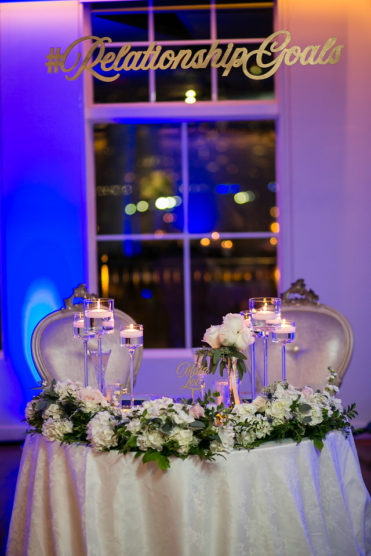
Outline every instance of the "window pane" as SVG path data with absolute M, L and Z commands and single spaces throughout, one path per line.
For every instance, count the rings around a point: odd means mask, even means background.
M 92 34 L 99 37 L 110 37 L 113 42 L 127 42 L 144 41 L 148 40 L 148 13 L 119 13 L 97 14 L 92 13 Z
M 181 191 L 181 169 L 180 124 L 137 125 L 121 124 L 95 125 L 95 153 L 96 175 L 97 217 L 98 233 L 104 234 L 175 232 L 183 229 L 183 201 Z
M 264 9 L 263 7 L 258 9 L 217 9 L 217 34 L 219 38 L 227 39 L 230 38 L 264 38 L 273 33 L 273 8 Z
M 144 70 L 130 70 L 126 71 L 122 70 L 116 80 L 108 82 L 102 81 L 94 77 L 93 79 L 94 85 L 94 103 L 118 103 L 145 102 L 149 102 L 149 72 Z M 103 72 L 98 64 L 93 70 L 107 77 L 111 77 L 117 74 L 116 70 Z M 107 47 L 106 52 L 113 52 L 117 54 L 121 48 L 115 48 Z M 145 47 L 132 48 L 135 50 L 146 51 Z
M 187 40 L 208 39 L 210 36 L 210 14 L 209 10 L 200 10 L 196 11 L 182 10 L 177 11 L 155 12 L 154 18 L 155 26 L 155 40 Z
M 194 90 L 196 94 L 196 100 L 211 100 L 211 87 L 210 68 L 204 69 L 197 69 L 187 68 L 189 69 L 159 70 L 156 71 L 156 101 L 185 101 L 187 90 Z M 182 50 L 191 52 L 191 54 L 184 54 L 185 60 L 192 59 L 192 57 L 198 50 L 203 49 L 209 50 L 209 46 L 201 45 L 188 45 L 180 47 L 171 47 L 176 56 Z M 169 47 L 163 47 L 167 50 Z
M 265 78 L 260 80 L 253 79 L 244 75 L 242 66 L 237 68 L 232 68 L 230 72 L 226 77 L 222 75 L 224 69 L 218 68 L 218 100 L 262 100 L 274 98 L 274 77 Z M 263 70 L 256 65 L 253 58 L 248 65 L 248 69 L 251 74 L 256 75 L 262 74 Z M 238 47 L 245 47 L 249 52 L 259 48 L 259 44 L 242 44 Z M 263 56 L 263 61 L 266 62 L 266 60 Z
M 209 233 L 213 231 L 228 232 L 270 231 L 273 219 L 270 212 L 272 207 L 276 205 L 275 164 L 275 133 L 274 122 L 258 121 L 254 122 L 233 122 L 195 123 L 189 125 L 189 224 L 190 232 Z
M 230 312 L 235 313 L 248 308 L 248 301 L 250 297 L 277 295 L 277 289 L 275 277 L 276 263 L 276 246 L 271 244 L 269 239 L 236 239 L 231 240 L 223 240 L 211 241 L 209 245 L 202 245 L 200 241 L 191 240 L 191 277 L 193 346 L 199 346 L 205 331 L 211 324 L 220 324 L 224 315 Z
M 115 307 L 131 315 L 135 321 L 144 325 L 144 345 L 148 348 L 167 348 L 184 347 L 184 308 L 182 260 L 183 254 L 182 241 L 129 241 L 121 242 L 98 242 L 100 296 L 115 298 Z

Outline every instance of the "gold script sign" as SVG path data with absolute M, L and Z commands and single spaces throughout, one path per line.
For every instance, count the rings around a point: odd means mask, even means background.
M 192 392 L 192 399 L 194 399 L 194 392 L 203 388 L 203 380 L 206 369 L 200 366 L 197 362 L 193 364 L 186 362 L 181 362 L 177 367 L 176 372 L 179 377 L 185 377 L 187 381 L 182 387 L 184 389 L 190 389 Z
M 67 74 L 65 78 L 71 81 L 77 79 L 85 70 L 101 81 L 110 82 L 118 79 L 121 71 L 155 70 L 198 69 L 205 69 L 210 65 L 215 68 L 223 68 L 222 76 L 228 76 L 232 68 L 240 68 L 246 77 L 256 80 L 260 80 L 272 77 L 283 63 L 289 67 L 298 62 L 302 65 L 318 65 L 335 64 L 339 61 L 343 45 L 336 45 L 336 37 L 331 37 L 322 45 L 310 45 L 303 48 L 291 44 L 291 33 L 285 29 L 272 34 L 263 41 L 258 49 L 249 51 L 246 47 L 236 46 L 232 43 L 227 43 L 225 50 L 221 48 L 217 40 L 211 44 L 209 48 L 202 48 L 193 53 L 191 49 L 180 49 L 177 53 L 173 50 L 164 48 L 153 41 L 146 50 L 132 50 L 130 43 L 124 44 L 118 52 L 106 52 L 106 48 L 113 40 L 108 37 L 85 36 L 76 40 L 68 46 L 63 54 L 60 47 L 51 47 L 46 64 L 49 73 L 61 71 Z M 82 43 L 92 41 L 83 57 L 80 52 L 76 52 L 76 47 Z M 249 71 L 248 63 L 254 64 L 263 70 L 259 76 Z

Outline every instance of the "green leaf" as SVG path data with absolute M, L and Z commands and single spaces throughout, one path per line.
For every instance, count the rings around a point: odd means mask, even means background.
M 246 372 L 246 368 L 244 363 L 242 359 L 238 359 L 237 363 L 237 367 L 240 380 L 244 379 L 243 378 L 244 373 Z
M 314 439 L 313 437 L 313 442 L 316 448 L 320 451 L 322 450 L 323 446 L 323 439 L 319 437 L 315 437 Z
M 165 422 L 161 428 L 161 431 L 165 433 L 165 434 L 169 434 L 173 428 L 173 425 L 171 423 L 167 422 Z
M 142 459 L 143 463 L 151 462 L 152 461 L 156 462 L 161 470 L 164 471 L 170 467 L 170 462 L 168 457 L 158 452 L 154 451 L 147 451 L 144 455 Z
M 201 430 L 205 428 L 205 423 L 199 420 L 196 420 L 192 422 L 188 426 L 192 429 L 198 430 Z
M 302 404 L 298 404 L 297 407 L 300 412 L 306 412 L 311 410 L 311 405 L 304 403 L 300 403 Z

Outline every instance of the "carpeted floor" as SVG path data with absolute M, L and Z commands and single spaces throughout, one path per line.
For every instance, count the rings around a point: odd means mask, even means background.
M 15 489 L 18 470 L 22 449 L 21 444 L 8 443 L 4 443 L 0 445 L 0 555 L 5 554 L 5 548 Z M 362 435 L 356 439 L 356 443 L 363 476 L 366 486 L 371 494 L 371 435 Z

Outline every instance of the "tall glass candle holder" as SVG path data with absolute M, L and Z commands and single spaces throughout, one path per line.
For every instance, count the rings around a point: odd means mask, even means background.
M 253 330 L 261 334 L 263 338 L 263 385 L 265 388 L 268 384 L 268 344 L 269 334 L 279 322 L 281 317 L 281 298 L 265 297 L 259 297 L 249 299 L 249 314 Z
M 88 354 L 88 340 L 91 336 L 85 332 L 84 316 L 84 312 L 77 312 L 73 314 L 73 324 L 74 338 L 78 339 L 83 341 L 84 365 L 84 385 L 86 388 L 89 384 L 89 377 Z
M 295 330 L 296 332 L 295 322 L 283 319 L 277 324 L 272 332 L 272 341 L 275 343 L 281 344 L 281 350 L 282 372 L 282 381 L 286 381 L 286 345 L 293 342 L 295 337 Z
M 143 325 L 139 324 L 129 324 L 120 328 L 120 345 L 128 350 L 130 357 L 130 408 L 134 407 L 134 363 L 135 351 L 139 348 L 143 346 Z
M 251 383 L 251 400 L 255 399 L 256 395 L 256 362 L 255 345 L 254 341 L 250 346 L 250 367 L 251 377 L 250 375 Z M 262 332 L 259 330 L 254 328 L 251 321 L 248 310 L 245 310 L 240 312 L 240 313 L 245 319 L 249 321 L 249 327 L 253 332 L 256 339 L 262 336 Z
M 101 392 L 105 395 L 105 380 L 103 367 L 102 350 L 102 337 L 106 334 L 112 333 L 114 329 L 114 300 L 106 298 L 100 298 L 92 300 L 84 300 L 84 325 L 85 333 L 93 337 L 97 337 L 97 355 L 98 359 L 97 363 L 98 377 L 98 386 Z

